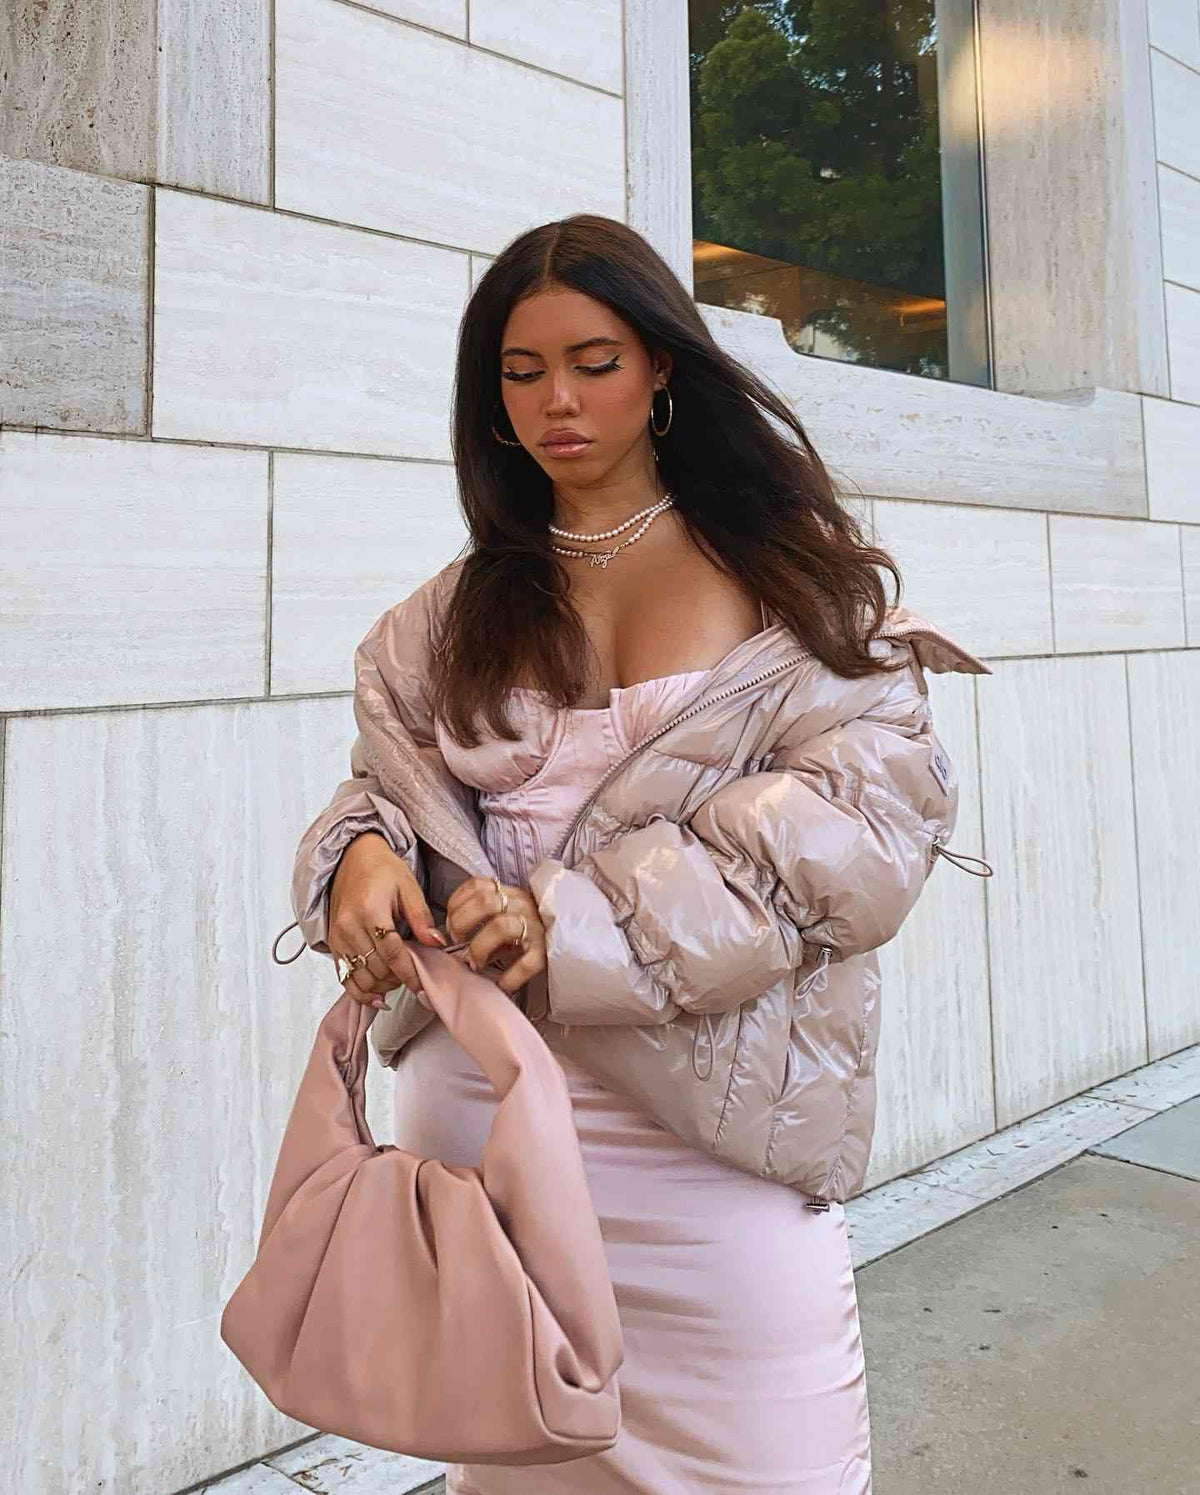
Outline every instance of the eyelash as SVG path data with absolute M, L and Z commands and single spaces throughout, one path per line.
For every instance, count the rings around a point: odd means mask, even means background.
M 596 375 L 618 370 L 624 367 L 614 358 L 606 364 L 594 366 L 582 365 L 578 367 L 590 375 Z M 517 382 L 526 382 L 538 376 L 541 371 L 531 371 L 527 373 L 519 373 L 515 371 L 507 370 L 502 371 L 502 377 Z

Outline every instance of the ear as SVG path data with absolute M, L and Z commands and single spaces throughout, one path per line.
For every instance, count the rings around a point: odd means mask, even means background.
M 656 351 L 653 356 L 653 362 L 655 373 L 655 389 L 660 388 L 668 382 L 673 366 L 673 358 L 669 351 L 662 349 Z

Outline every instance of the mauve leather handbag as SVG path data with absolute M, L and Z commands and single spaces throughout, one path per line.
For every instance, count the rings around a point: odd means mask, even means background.
M 505 992 L 451 954 L 406 939 L 428 1003 L 494 1086 L 499 1101 L 478 1168 L 446 1164 L 373 1139 L 364 1116 L 367 1034 L 376 1012 L 342 993 L 321 1021 L 275 1165 L 254 1262 L 223 1309 L 220 1336 L 278 1410 L 315 1428 L 384 1449 L 444 1462 L 519 1464 L 560 1463 L 604 1450 L 615 1442 L 622 1426 L 617 1372 L 623 1360 L 623 1340 L 603 1243 L 583 1167 L 565 1077 L 542 1037 Z

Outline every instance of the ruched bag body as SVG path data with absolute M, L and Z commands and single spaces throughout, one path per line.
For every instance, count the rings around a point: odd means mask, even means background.
M 622 1334 L 598 1221 L 585 1176 L 565 1077 L 537 1030 L 499 986 L 452 955 L 405 940 L 424 987 L 423 998 L 494 1086 L 498 1102 L 479 1168 L 451 1165 L 373 1140 L 365 1118 L 366 1037 L 376 1013 L 343 993 L 322 1019 L 288 1122 L 272 1179 L 255 1260 L 222 1311 L 220 1335 L 277 1409 L 313 1427 L 387 1450 L 442 1462 L 524 1464 L 563 1462 L 602 1451 L 616 1442 L 621 1424 L 617 1372 L 623 1360 Z

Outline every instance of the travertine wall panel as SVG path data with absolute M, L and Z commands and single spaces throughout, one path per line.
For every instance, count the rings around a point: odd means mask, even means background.
M 615 93 L 622 91 L 622 0 L 472 0 L 470 15 L 471 43 Z
M 1195 524 L 1200 523 L 1200 407 L 1170 401 L 1146 399 L 1143 403 L 1149 514 L 1154 520 L 1176 520 Z
M 1140 899 L 1150 1060 L 1200 1041 L 1200 862 L 1192 851 L 1200 842 L 1200 651 L 1138 653 L 1128 656 L 1134 790 L 1136 807 Z
M 1184 646 L 1184 603 L 1179 558 L 1179 534 L 1174 524 L 1113 520 L 1051 514 L 1049 518 L 1056 650 L 1060 653 Z
M 1187 642 L 1190 647 L 1200 647 L 1200 526 L 1181 526 L 1181 564 L 1184 578 L 1187 618 Z
M 1163 271 L 1165 279 L 1200 290 L 1200 181 L 1168 166 L 1159 166 L 1160 197 L 1163 239 Z
M 342 699 L 34 716 L 8 721 L 5 781 L 0 968 L 3 972 L 1 1131 L 6 1139 L 6 1207 L 0 1214 L 4 1259 L 14 1266 L 6 1303 L 8 1346 L 2 1369 L 4 1417 L 8 1486 L 24 1495 L 103 1489 L 146 1495 L 180 1489 L 310 1431 L 272 1408 L 219 1338 L 219 1313 L 251 1260 L 279 1140 L 319 1019 L 339 994 L 331 962 L 308 952 L 286 969 L 269 962 L 270 940 L 289 918 L 286 891 L 296 839 L 344 772 L 350 703 Z M 388 1078 L 376 1064 L 370 1088 L 387 1113 Z
M 328 0 L 287 0 L 277 16 L 276 202 L 279 207 L 465 248 L 497 252 L 511 237 L 538 222 L 580 210 L 625 219 L 624 112 L 620 99 L 412 26 Z
M 152 180 L 155 162 L 156 24 L 157 0 L 6 0 L 0 23 L 0 150 L 9 155 L 141 181 Z
M 270 0 L 33 0 L 10 0 L 0 25 L 0 153 L 142 182 L 161 182 L 262 202 L 270 201 Z
M 147 393 L 149 209 L 147 188 L 30 161 L 0 158 L 0 423 L 137 434 L 145 430 Z
M 973 653 L 988 655 L 1050 653 L 1053 649 L 1050 576 L 1045 513 L 877 499 L 873 505 L 879 544 L 891 552 L 905 579 L 903 602 L 955 636 L 965 639 Z
M 453 36 L 465 39 L 467 35 L 468 0 L 371 0 L 370 8 L 390 16 L 408 21 Z
M 1145 0 L 979 0 L 981 96 L 986 172 L 988 255 L 996 389 L 1042 394 L 1096 386 L 1165 394 L 1167 375 L 1160 290 L 1161 259 Z
M 271 34 L 272 0 L 158 0 L 157 182 L 260 203 L 271 201 Z
M 157 192 L 153 425 L 154 435 L 448 459 L 448 414 L 457 327 L 468 291 L 466 254 L 161 189 Z
M 1148 0 L 1149 40 L 1151 44 L 1193 68 L 1200 69 L 1200 9 L 1194 0 Z
M 1200 176 L 1200 141 L 1194 123 L 1200 112 L 1200 73 L 1154 49 L 1151 54 L 1154 105 L 1154 118 L 1158 160 L 1192 176 Z
M 0 588 L 5 600 L 0 627 L 0 712 L 262 694 L 265 684 L 267 457 L 262 453 L 78 436 L 41 435 L 10 431 L 0 433 Z
M 997 662 L 978 690 L 984 845 L 995 875 L 987 880 L 989 951 L 996 1088 L 996 1125 L 1000 1129 L 1147 1060 L 1134 811 L 1125 664 L 1119 655 Z
M 864 1191 L 995 1130 L 992 1072 L 984 880 L 940 858 L 917 904 L 897 936 L 879 951 L 882 997 L 881 1036 L 877 1064 L 878 1107 L 876 1131 Z M 937 732 L 960 784 L 958 819 L 948 847 L 975 856 L 983 854 L 975 712 L 975 679 L 965 675 L 926 673 Z
M 450 464 L 414 463 L 282 453 L 274 458 L 271 693 L 353 689 L 353 650 L 373 621 L 457 555 L 467 536 L 458 506 L 455 472 Z
M 1168 339 L 1171 363 L 1171 395 L 1172 399 L 1200 405 L 1200 292 L 1168 282 L 1163 287 L 1167 318 Z

